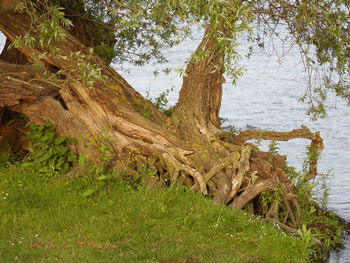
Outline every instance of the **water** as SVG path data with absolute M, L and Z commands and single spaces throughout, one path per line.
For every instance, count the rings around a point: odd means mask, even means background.
M 251 127 L 262 129 L 285 131 L 300 127 L 302 124 L 307 126 L 313 131 L 319 130 L 324 140 L 325 147 L 319 165 L 319 171 L 326 172 L 331 168 L 334 175 L 330 182 L 330 191 L 328 208 L 350 222 L 350 111 L 344 102 L 330 95 L 328 112 L 329 118 L 311 122 L 305 114 L 306 105 L 297 101 L 306 87 L 307 77 L 300 62 L 300 58 L 296 50 L 292 50 L 283 58 L 282 65 L 277 60 L 283 52 L 282 44 L 275 43 L 275 46 L 268 47 L 267 52 L 254 54 L 250 60 L 243 58 L 241 64 L 245 66 L 247 72 L 238 82 L 236 86 L 232 86 L 228 81 L 224 86 L 224 92 L 220 116 L 226 119 L 224 126 L 233 125 L 237 128 L 244 129 Z M 122 65 L 130 72 L 122 74 L 132 86 L 145 96 L 148 92 L 151 97 L 155 97 L 167 89 L 173 89 L 168 99 L 171 104 L 176 103 L 181 85 L 181 80 L 175 72 L 168 75 L 160 74 L 156 79 L 153 74 L 154 66 L 148 66 L 141 69 L 130 65 Z M 165 54 L 169 61 L 169 67 L 181 67 L 194 49 L 202 36 L 198 32 L 193 40 L 188 40 L 172 50 L 166 50 Z M 305 148 L 310 142 L 302 139 L 296 139 L 291 141 L 279 143 L 281 154 L 288 154 L 288 162 L 292 165 L 300 168 L 306 152 Z M 350 239 L 345 240 L 345 249 L 337 253 L 332 253 L 329 263 L 350 263 Z M 5 39 L 0 36 L 0 51 Z

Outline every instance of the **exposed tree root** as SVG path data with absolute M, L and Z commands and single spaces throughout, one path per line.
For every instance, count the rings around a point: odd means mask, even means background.
M 196 181 L 198 184 L 201 192 L 206 195 L 207 193 L 207 188 L 202 174 L 196 170 L 191 167 L 184 164 L 177 160 L 176 159 L 175 157 L 168 153 L 164 153 L 163 155 L 164 159 L 172 165 L 172 167 L 174 167 L 176 171 L 182 171 L 186 173 L 196 179 Z
M 236 166 L 234 164 L 234 169 L 239 171 L 232 177 L 231 186 L 231 190 L 229 196 L 229 200 L 226 202 L 230 202 L 236 195 L 241 187 L 246 175 L 250 168 L 249 161 L 250 154 L 252 150 L 252 149 L 249 145 L 242 147 L 240 159 Z
M 278 200 L 274 200 L 268 212 L 266 213 L 265 218 L 265 219 L 269 219 L 272 218 L 278 220 L 279 206 L 279 202 Z
M 323 148 L 323 141 L 321 137 L 319 132 L 312 133 L 309 128 L 301 124 L 301 128 L 297 129 L 287 132 L 281 132 L 261 130 L 253 129 L 255 130 L 249 130 L 241 131 L 239 135 L 235 136 L 233 141 L 237 144 L 241 144 L 251 139 L 266 140 L 287 141 L 293 139 L 300 138 L 312 140 L 309 147 L 309 150 L 315 157 L 310 160 L 309 172 L 304 179 L 309 180 L 314 179 L 317 174 L 317 162 L 318 156 L 320 152 Z
M 244 190 L 244 192 L 235 199 L 232 204 L 231 207 L 235 209 L 241 209 L 249 202 L 254 198 L 264 191 L 271 190 L 275 184 L 276 183 L 270 180 L 265 180 L 261 181 L 259 180 L 253 185 Z
M 276 219 L 272 218 L 266 218 L 265 220 L 267 221 L 275 224 L 279 227 L 285 231 L 292 233 L 298 234 L 298 230 L 297 229 L 286 225 L 280 222 Z
M 269 219 L 264 219 L 268 222 L 270 222 L 274 224 L 283 230 L 290 233 L 297 234 L 299 235 L 300 233 L 297 228 L 290 227 L 282 223 L 277 220 L 272 218 L 267 218 Z M 313 237 L 311 239 L 317 244 L 321 246 L 323 246 L 323 242 L 318 239 Z
M 233 152 L 230 156 L 226 157 L 221 163 L 211 169 L 204 177 L 204 181 L 207 182 L 214 176 L 230 165 L 234 165 L 237 163 L 240 156 L 239 152 Z M 236 166 L 235 168 L 237 168 Z

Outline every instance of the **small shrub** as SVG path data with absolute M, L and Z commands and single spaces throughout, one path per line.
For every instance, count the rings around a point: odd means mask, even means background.
M 56 138 L 54 126 L 50 123 L 46 122 L 40 125 L 28 124 L 27 126 L 29 130 L 28 137 L 30 141 L 29 154 L 26 158 L 25 165 L 30 166 L 34 166 L 38 168 L 38 172 L 44 176 L 51 177 L 67 173 L 70 169 L 73 163 L 77 161 L 77 155 L 68 148 L 73 143 L 77 143 L 76 139 L 64 136 Z
M 175 109 L 176 105 L 170 106 L 169 105 L 168 97 L 170 92 L 174 90 L 172 89 L 168 89 L 163 92 L 159 94 L 159 96 L 153 99 L 149 98 L 149 95 L 148 93 L 147 96 L 147 97 L 152 104 L 159 110 L 169 117 L 171 116 Z

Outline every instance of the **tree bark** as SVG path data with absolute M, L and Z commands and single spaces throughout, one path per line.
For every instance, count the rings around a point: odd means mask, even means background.
M 173 118 L 179 118 L 178 116 L 197 119 L 201 126 L 208 128 L 215 127 L 220 128 L 219 112 L 220 110 L 222 94 L 222 85 L 225 81 L 223 74 L 224 54 L 217 44 L 217 39 L 213 36 L 211 27 L 209 24 L 205 31 L 203 39 L 199 45 L 187 67 L 184 75 L 182 88 L 180 94 L 178 104 Z

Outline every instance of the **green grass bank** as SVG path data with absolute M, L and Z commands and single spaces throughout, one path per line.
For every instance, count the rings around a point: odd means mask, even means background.
M 264 222 L 242 211 L 234 211 L 223 206 L 218 206 L 198 194 L 188 191 L 181 187 L 176 187 L 157 189 L 149 189 L 143 186 L 127 183 L 118 174 L 88 175 L 74 179 L 64 179 L 60 178 L 50 179 L 41 176 L 35 169 L 18 164 L 0 168 L 0 263 L 23 262 L 140 262 L 189 262 L 198 263 L 211 262 L 309 262 L 309 249 L 304 240 L 283 233 L 270 224 Z

